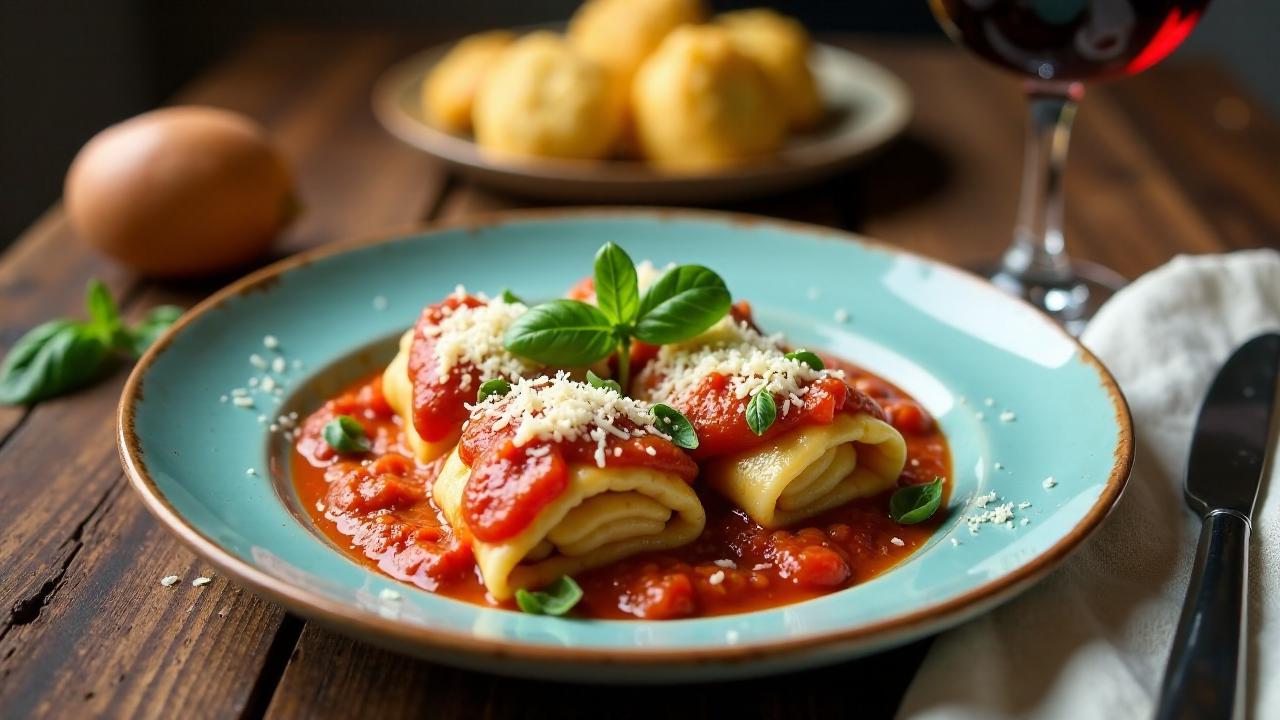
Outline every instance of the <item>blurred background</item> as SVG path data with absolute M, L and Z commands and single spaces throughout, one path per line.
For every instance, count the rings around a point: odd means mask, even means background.
M 580 0 L 469 0 L 465 2 L 386 0 L 97 0 L 82 3 L 63 0 L 0 0 L 0 193 L 0 247 L 4 247 L 60 196 L 62 178 L 77 148 L 102 127 L 161 104 L 174 90 L 260 28 L 340 26 L 447 34 L 566 18 Z M 1280 34 L 1280 3 L 1273 0 L 1215 0 L 1194 34 L 1175 56 L 1210 55 L 1227 67 L 1274 110 L 1280 110 L 1280 73 L 1275 72 L 1273 46 Z M 716 10 L 769 4 L 802 20 L 816 34 L 839 32 L 933 36 L 945 41 L 924 0 L 791 0 L 771 3 L 711 0 Z

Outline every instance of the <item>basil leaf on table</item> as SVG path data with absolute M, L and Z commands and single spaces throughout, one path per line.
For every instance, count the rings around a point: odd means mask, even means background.
M 671 437 L 671 442 L 677 446 L 689 450 L 697 449 L 700 442 L 692 423 L 681 413 L 673 407 L 663 404 L 656 404 L 652 406 L 652 411 L 657 421 L 655 425 L 658 429 Z
M 161 306 L 154 309 L 134 329 L 127 328 L 119 314 L 118 307 L 104 284 L 95 279 L 88 284 L 85 302 L 90 321 L 83 323 L 63 318 L 50 321 L 34 328 L 21 337 L 0 364 L 0 404 L 32 404 L 79 388 L 98 378 L 114 353 L 120 352 L 138 355 L 181 315 L 183 309 L 172 306 Z
M 940 476 L 929 483 L 905 486 L 895 491 L 890 500 L 890 515 L 894 521 L 904 525 L 917 524 L 931 518 L 941 505 L 943 480 Z
M 541 591 L 530 591 L 518 588 L 515 595 L 516 602 L 521 611 L 529 614 L 540 615 L 563 616 L 581 600 L 583 593 L 579 585 L 570 576 L 562 576 Z
M 81 387 L 98 378 L 110 349 L 98 327 L 66 320 L 54 320 L 35 328 L 22 337 L 0 365 L 0 404 L 30 404 L 55 397 Z
M 341 415 L 326 423 L 322 431 L 322 437 L 329 446 L 340 453 L 349 453 L 366 452 L 371 449 L 371 444 L 365 433 L 364 427 L 353 417 L 346 415 Z
M 130 331 L 132 351 L 139 356 L 154 343 L 184 312 L 182 308 L 170 305 L 163 305 L 154 308 Z
M 639 305 L 638 276 L 633 262 L 624 250 L 614 243 L 610 242 L 600 248 L 595 257 L 594 264 L 594 284 L 597 306 L 606 317 L 615 324 L 629 323 L 635 318 Z
M 512 353 L 549 365 L 573 366 L 591 364 L 608 356 L 615 348 L 617 341 L 613 326 L 608 319 L 598 308 L 576 300 L 559 299 L 535 306 L 514 321 L 504 336 L 504 346 Z
M 636 338 L 644 342 L 657 345 L 672 343 L 687 339 L 709 328 L 727 313 L 731 304 L 731 296 L 723 280 L 712 270 L 698 265 L 681 265 L 667 272 L 641 296 L 634 334 Z
M 745 410 L 747 424 L 754 434 L 758 436 L 763 435 L 772 425 L 776 419 L 776 402 L 767 388 L 761 388 L 752 397 Z
M 511 388 L 511 384 L 504 378 L 495 378 L 486 381 L 481 384 L 477 393 L 477 403 L 483 402 L 489 397 L 495 395 L 500 396 L 504 396 L 510 392 Z
M 819 356 L 812 352 L 803 349 L 799 349 L 793 352 L 786 353 L 784 357 L 788 359 L 795 360 L 809 366 L 812 370 L 819 371 L 824 369 L 825 365 Z
M 586 378 L 589 385 L 596 388 L 600 388 L 612 390 L 620 395 L 623 394 L 621 386 L 616 380 L 610 379 L 602 379 L 589 369 L 586 374 Z

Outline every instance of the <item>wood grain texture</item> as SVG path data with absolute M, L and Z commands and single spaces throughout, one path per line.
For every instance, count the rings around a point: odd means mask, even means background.
M 774 682 L 715 684 L 653 690 L 559 685 L 490 677 L 409 659 L 304 623 L 218 579 L 199 589 L 189 581 L 209 569 L 158 526 L 123 482 L 112 441 L 113 411 L 124 371 L 84 393 L 24 410 L 0 409 L 0 603 L 10 611 L 0 621 L 0 715 L 206 716 L 507 718 L 554 717 L 642 716 L 711 717 L 733 712 L 754 717 L 890 716 L 928 643 Z M 1280 131 L 1267 114 L 1211 66 L 1170 64 L 1140 77 L 1091 89 L 1080 113 L 1068 177 L 1068 241 L 1073 251 L 1135 277 L 1178 253 L 1276 245 L 1280 208 L 1270 197 L 1280 182 Z M 277 255 L 345 238 L 377 236 L 425 220 L 538 204 L 474 187 L 383 132 L 369 112 L 369 84 L 388 63 L 434 41 L 432 37 L 348 32 L 275 32 L 259 36 L 181 92 L 177 99 L 239 109 L 262 121 L 294 164 L 308 213 L 282 238 Z M 918 106 L 907 135 L 866 164 L 815 188 L 733 204 L 724 208 L 852 229 L 917 252 L 959 263 L 995 256 L 1009 239 L 1020 172 L 1025 108 L 1016 82 L 948 45 L 853 40 L 851 46 L 889 66 L 911 85 Z M 163 284 L 140 281 L 84 249 L 55 207 L 0 259 L 0 350 L 48 316 L 78 311 L 85 281 L 97 275 L 125 297 L 133 315 L 158 302 L 192 303 L 230 279 Z M 164 589 L 158 579 L 169 572 L 183 577 L 182 584 Z
M 302 627 L 279 609 L 219 580 L 197 589 L 189 581 L 210 570 L 153 520 L 124 481 L 114 445 L 114 411 L 125 373 L 125 368 L 83 393 L 0 415 L 0 601 L 9 611 L 0 625 L 0 715 L 19 717 L 63 716 L 71 713 L 119 717 L 260 715 Z M 318 42 L 315 36 L 282 35 L 255 42 L 179 96 L 179 101 L 214 104 L 239 110 L 261 120 L 300 171 L 302 193 L 313 210 L 286 235 L 280 247 L 289 251 L 326 243 L 345 234 L 413 224 L 434 206 L 445 177 L 434 161 L 389 140 L 376 125 L 363 95 L 369 82 L 404 49 L 386 36 L 365 34 Z M 55 208 L 0 262 L 0 297 L 5 297 L 4 340 L 9 342 L 28 327 L 53 315 L 78 313 L 82 285 L 93 275 L 105 278 L 135 317 L 158 302 L 190 305 L 226 281 L 159 283 L 140 281 L 84 248 Z M 162 588 L 159 578 L 172 573 L 183 577 L 178 586 Z

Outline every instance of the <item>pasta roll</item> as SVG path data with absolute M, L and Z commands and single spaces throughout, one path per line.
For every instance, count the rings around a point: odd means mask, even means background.
M 498 601 L 512 597 L 518 588 L 538 588 L 564 575 L 573 575 L 587 569 L 599 567 L 639 553 L 677 547 L 696 539 L 705 525 L 705 515 L 700 501 L 688 483 L 678 475 L 644 467 L 598 467 L 586 464 L 571 464 L 568 469 L 568 487 L 542 509 L 526 527 L 511 538 L 498 542 L 473 541 L 473 550 L 487 590 Z M 455 451 L 447 459 L 433 487 L 433 497 L 452 527 L 466 527 L 462 511 L 463 493 L 472 472 Z
M 902 436 L 888 424 L 866 413 L 853 414 L 841 413 L 826 425 L 801 425 L 756 447 L 706 461 L 702 467 L 702 478 L 712 487 L 735 503 L 765 528 L 782 527 L 858 498 L 878 494 L 895 486 L 906 460 L 906 447 Z
M 383 393 L 388 404 L 401 419 L 407 445 L 417 459 L 423 462 L 429 462 L 448 453 L 456 444 L 460 431 L 456 431 L 435 442 L 424 440 L 415 427 L 413 419 L 413 389 L 408 367 L 409 354 L 414 338 L 414 330 L 408 330 L 401 336 L 398 353 L 384 371 L 382 383 Z

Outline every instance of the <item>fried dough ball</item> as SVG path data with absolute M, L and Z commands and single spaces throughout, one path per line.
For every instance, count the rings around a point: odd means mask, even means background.
M 679 171 L 696 171 L 712 169 L 778 150 L 785 138 L 787 114 L 763 71 L 736 47 L 727 31 L 717 26 L 684 26 L 671 33 L 654 54 L 640 67 L 631 90 L 637 138 L 646 157 L 663 168 Z
M 684 24 L 697 24 L 704 20 L 706 13 L 701 0 L 587 0 L 570 19 L 567 35 L 569 42 L 579 53 L 601 64 L 626 86 L 640 65 L 660 44 L 671 31 Z
M 606 156 L 615 146 L 621 130 L 621 107 L 604 69 L 597 64 L 575 53 L 564 39 L 551 32 L 539 31 L 516 41 L 496 61 L 477 94 L 473 117 L 476 142 L 484 149 L 502 154 L 580 159 L 594 159 Z
M 422 102 L 424 114 L 433 125 L 450 132 L 465 133 L 471 129 L 473 106 L 477 92 L 490 68 L 496 60 L 515 39 L 514 34 L 503 29 L 472 35 L 462 39 L 435 65 L 425 79 L 422 88 Z
M 740 51 L 746 54 L 762 68 L 786 106 L 790 127 L 797 129 L 811 128 L 823 118 L 824 109 L 817 85 L 808 62 L 811 40 L 805 28 L 796 20 L 764 8 L 723 13 L 714 21 L 727 30 Z

